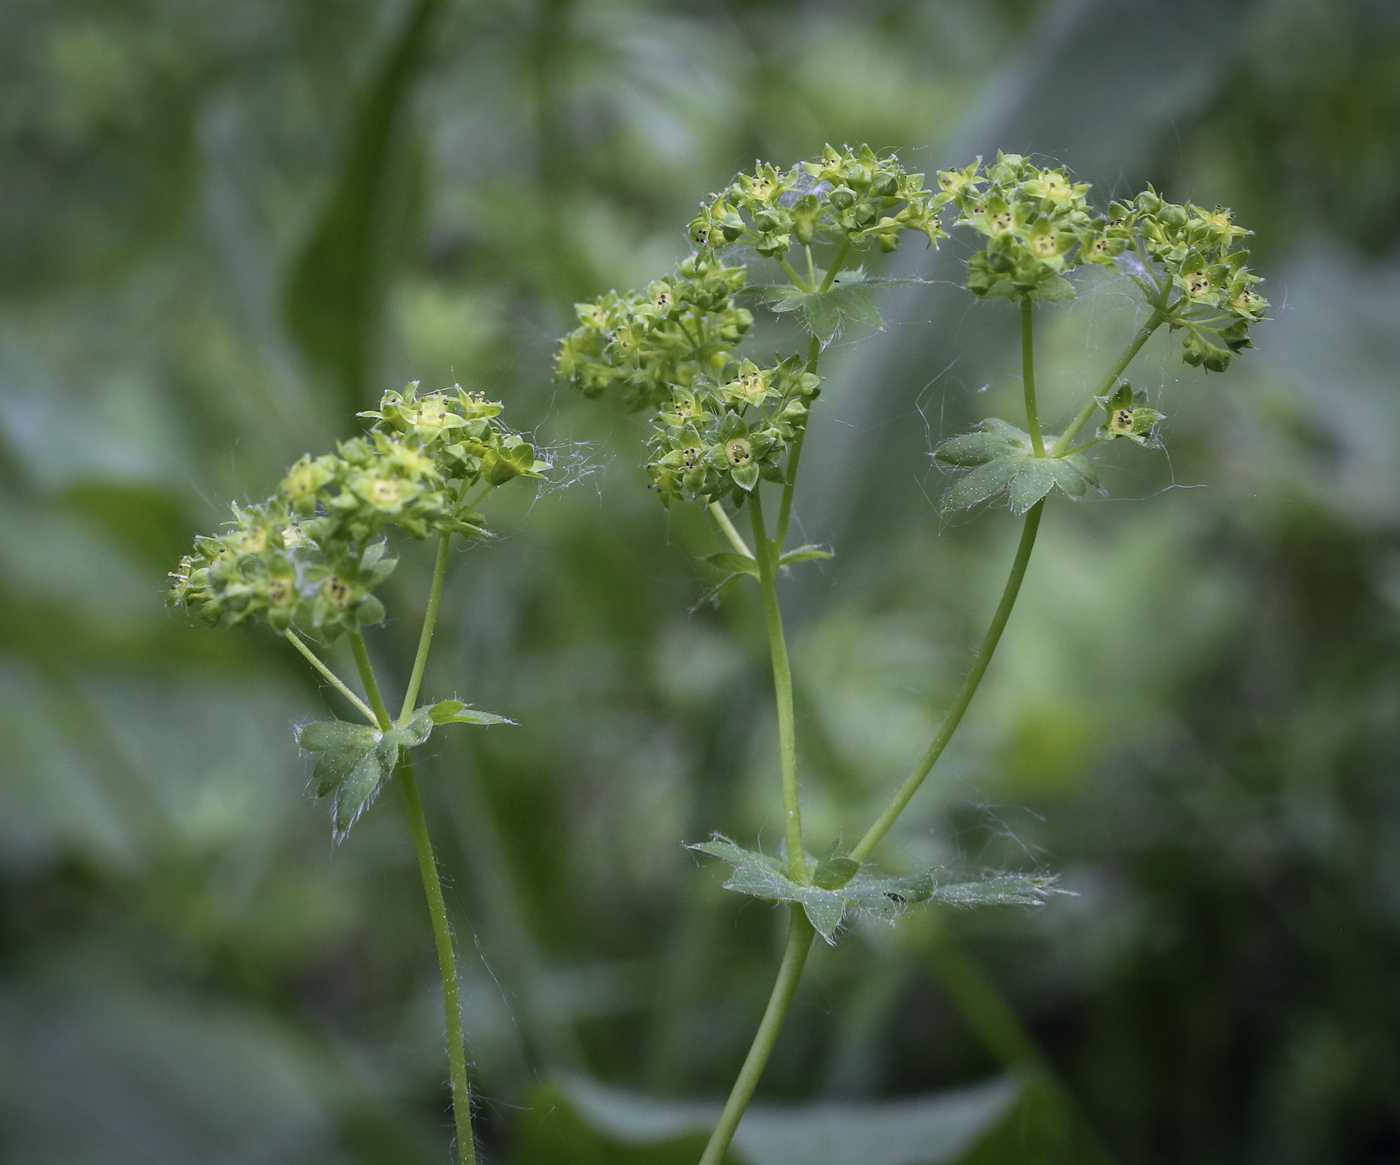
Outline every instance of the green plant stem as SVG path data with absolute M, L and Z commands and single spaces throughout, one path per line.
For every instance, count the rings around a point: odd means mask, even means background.
M 398 775 L 427 902 L 438 957 L 442 986 L 454 1117 L 461 1165 L 475 1165 L 476 1155 L 470 1120 L 471 1106 L 470 1084 L 467 1078 L 460 995 L 452 938 L 439 876 L 411 758 L 405 749 L 399 762 Z M 349 637 L 360 675 L 381 730 L 388 730 L 393 724 L 379 688 L 362 634 L 356 631 Z
M 795 721 L 791 674 L 776 586 L 777 556 L 775 544 L 768 539 L 761 504 L 760 487 L 755 487 L 749 498 L 760 584 L 762 588 L 776 699 L 785 826 L 790 878 L 800 884 L 806 884 L 808 879 L 799 800 L 795 738 Z
M 700 1165 L 720 1165 L 765 1068 L 792 1002 L 816 932 L 800 905 L 794 904 L 790 908 L 790 921 L 786 945 L 776 981 L 760 1025 L 720 1117 L 700 1160 Z
M 778 257 L 777 262 L 795 286 L 805 293 L 813 292 L 813 287 L 801 278 L 785 257 Z
M 829 291 L 837 275 L 842 268 L 851 247 L 850 237 L 845 237 L 837 252 L 818 290 L 823 293 Z
M 979 686 L 999 642 L 1017 598 L 1035 542 L 1044 506 L 1044 498 L 1033 506 L 1026 516 L 1018 549 L 1000 600 L 973 664 L 943 722 L 926 751 L 888 805 L 851 853 L 850 858 L 863 863 L 892 826 L 919 788 L 941 755 L 959 724 Z
M 377 719 L 372 709 L 351 690 L 319 657 L 315 655 L 295 633 L 289 629 L 283 632 L 284 637 L 301 653 L 318 673 L 338 691 L 372 724 L 377 724 Z
M 355 631 L 349 637 L 357 667 L 370 704 L 374 712 L 374 719 L 381 730 L 387 730 L 394 725 L 381 694 L 362 633 Z
M 1033 308 L 1030 299 L 1022 299 L 1021 304 L 1021 344 L 1024 392 L 1028 426 L 1035 457 L 1044 457 L 1046 452 L 1036 404 L 1033 343 Z
M 418 693 L 420 689 L 433 636 L 448 562 L 451 533 L 445 532 L 440 535 L 437 550 L 426 612 L 418 646 L 398 721 L 400 727 L 406 726 L 413 713 Z
M 734 548 L 736 552 L 745 557 L 754 558 L 754 553 L 744 541 L 720 503 L 712 502 L 708 507 L 711 514 Z
M 1121 375 L 1156 329 L 1164 322 L 1165 318 L 1160 312 L 1154 309 L 1153 315 L 1135 334 L 1125 350 L 1097 388 L 1089 394 L 1088 398 L 1070 425 L 1054 442 L 1049 451 L 1051 457 L 1061 457 L 1075 437 L 1099 407 L 1097 398 L 1106 395 L 1115 385 Z
M 471 1123 L 471 1091 L 467 1075 L 459 984 L 452 939 L 441 884 L 410 756 L 405 752 L 399 768 L 400 783 L 430 914 L 441 976 L 455 1126 L 461 1165 L 475 1165 L 476 1155 Z
M 805 439 L 806 427 L 805 423 L 795 436 L 789 453 L 777 528 L 774 540 L 780 557 L 785 548 L 791 513 L 796 480 Z M 816 374 L 821 348 L 820 343 L 816 336 L 812 336 L 809 341 L 808 359 L 805 368 L 805 372 Z

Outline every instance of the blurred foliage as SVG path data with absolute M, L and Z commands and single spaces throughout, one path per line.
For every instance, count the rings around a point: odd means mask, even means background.
M 268 634 L 212 634 L 162 610 L 163 579 L 192 534 L 273 487 L 281 467 L 352 429 L 351 412 L 410 379 L 487 391 L 553 450 L 573 484 L 497 514 L 508 536 L 457 556 L 426 693 L 500 710 L 520 726 L 439 742 L 423 776 L 457 926 L 486 1152 L 502 1162 L 693 1160 L 696 1113 L 723 1094 L 760 1013 L 781 938 L 779 913 L 729 896 L 681 845 L 715 831 L 773 843 L 781 826 L 761 620 L 752 595 L 688 614 L 704 586 L 692 558 L 721 548 L 700 514 L 647 497 L 636 421 L 558 392 L 550 353 L 578 298 L 647 283 L 683 253 L 694 205 L 757 155 L 785 165 L 832 142 L 869 141 L 927 172 L 1002 148 L 1051 155 L 1108 194 L 1153 183 L 1169 197 L 1235 207 L 1276 310 L 1228 384 L 1206 383 L 1159 337 L 1136 381 L 1167 414 L 1168 457 L 1105 466 L 1121 504 L 1051 505 L 1023 603 L 963 731 L 884 853 L 890 868 L 947 862 L 1057 869 L 1077 895 L 1044 908 L 863 923 L 814 963 L 765 1080 L 744 1161 L 784 1162 L 785 1129 L 905 1128 L 885 1116 L 983 1099 L 962 1131 L 867 1140 L 867 1162 L 1383 1162 L 1400 1155 L 1400 441 L 1400 12 L 1385 0 L 1208 0 L 664 4 L 645 1 L 14 0 L 0 8 L 0 919 L 0 1156 L 14 1164 L 443 1161 L 450 1129 L 430 937 L 405 824 L 386 800 L 334 851 L 291 731 L 326 707 L 299 658 Z M 1005 517 L 943 526 L 929 449 L 983 417 L 985 397 L 1017 393 L 1013 315 L 958 292 L 953 243 L 886 272 L 935 280 L 886 292 L 884 332 L 840 341 L 808 445 L 802 540 L 834 543 L 837 558 L 786 585 L 814 848 L 865 819 L 924 743 L 989 612 L 1016 533 Z M 1107 277 L 1045 334 L 1042 413 L 1052 416 L 1109 360 L 1130 309 Z M 418 630 L 415 616 L 386 625 L 371 646 L 402 680 Z M 429 562 L 409 556 L 391 582 L 397 611 L 421 604 Z

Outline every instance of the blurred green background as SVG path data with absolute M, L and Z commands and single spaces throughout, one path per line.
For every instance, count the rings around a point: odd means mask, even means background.
M 639 0 L 6 0 L 0 26 L 0 1160 L 19 1165 L 446 1162 L 450 1131 L 438 985 L 422 894 L 400 806 L 388 797 L 335 849 L 291 728 L 331 706 L 299 658 L 268 633 L 212 633 L 162 608 L 165 575 L 193 535 L 272 489 L 282 466 L 355 430 L 352 414 L 409 379 L 483 389 L 552 450 L 566 488 L 499 500 L 500 539 L 457 556 L 427 689 L 515 717 L 518 727 L 439 734 L 421 771 L 463 960 L 480 1134 L 489 1162 L 693 1162 L 698 1131 L 730 1082 L 766 998 L 782 937 L 782 912 L 721 891 L 719 872 L 680 848 L 717 830 L 774 848 L 780 831 L 769 673 L 755 595 L 690 614 L 706 583 L 693 559 L 720 546 L 698 511 L 665 512 L 642 487 L 640 421 L 555 387 L 550 356 L 577 299 L 648 282 L 680 256 L 695 203 L 758 156 L 786 166 L 832 142 L 870 142 L 929 172 L 1002 148 L 1058 158 L 1107 197 L 1153 182 L 1171 197 L 1236 208 L 1275 317 L 1226 377 L 1196 373 L 1158 336 L 1135 377 L 1168 416 L 1168 456 L 1115 451 L 1103 473 L 1112 500 L 1052 502 L 1021 606 L 962 733 L 882 854 L 883 863 L 1055 870 L 1075 893 L 1034 912 L 929 913 L 854 930 L 815 957 L 734 1158 L 755 1164 L 1400 1162 L 1400 8 L 1388 0 L 999 0 L 679 3 Z M 889 293 L 886 331 L 833 346 L 797 506 L 803 536 L 838 552 L 785 582 L 813 846 L 861 829 L 926 740 L 990 614 L 1018 529 L 1006 514 L 944 522 L 928 449 L 1018 395 L 1015 312 L 960 292 L 956 241 L 933 254 L 909 243 L 893 269 L 936 282 Z M 1041 332 L 1043 413 L 1052 425 L 1129 334 L 1130 298 L 1107 279 Z M 371 644 L 401 685 L 418 627 L 429 561 L 412 546 L 388 589 L 392 618 Z

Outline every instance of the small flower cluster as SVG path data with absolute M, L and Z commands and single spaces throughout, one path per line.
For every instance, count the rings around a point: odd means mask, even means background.
M 752 175 L 740 173 L 727 188 L 701 205 L 700 215 L 690 224 L 690 237 L 705 256 L 729 244 L 743 242 L 765 257 L 782 258 L 794 244 L 804 246 L 821 241 L 839 241 L 858 246 L 873 240 L 887 253 L 898 249 L 901 232 L 911 230 L 924 233 L 932 245 L 946 236 L 931 200 L 935 192 L 924 189 L 924 175 L 907 173 L 894 156 L 880 158 L 867 146 L 837 150 L 828 145 L 819 161 L 802 163 L 785 172 L 760 164 Z
M 745 359 L 726 380 L 696 379 L 688 388 L 675 387 L 668 403 L 660 410 L 652 444 L 653 457 L 647 466 L 651 484 L 666 505 L 679 496 L 699 497 L 711 502 L 732 495 L 737 503 L 763 479 L 781 483 L 784 479 L 782 460 L 793 438 L 805 427 L 811 403 L 819 393 L 820 378 L 806 370 L 796 356 L 765 369 Z
M 694 256 L 683 261 L 671 278 L 650 284 L 644 293 L 609 293 L 594 302 L 576 305 L 580 326 L 562 340 L 556 359 L 556 374 L 592 398 L 616 389 L 631 410 L 664 406 L 674 386 L 687 387 L 700 378 L 721 376 L 733 359 L 732 351 L 754 324 L 751 312 L 734 304 L 734 295 L 744 287 L 747 273 L 743 267 L 728 267 L 712 259 Z
M 1005 296 L 1014 300 L 1069 298 L 1074 293 L 1062 276 L 1067 270 L 1086 262 L 1111 266 L 1130 244 L 1131 234 L 1120 221 L 1107 221 L 1087 203 L 1088 184 L 1074 183 L 1064 168 L 1042 169 L 1019 155 L 999 153 L 995 163 L 984 168 L 980 157 L 964 169 L 939 172 L 939 207 L 950 204 L 959 214 L 958 224 L 969 226 L 988 239 L 985 247 L 970 258 L 967 288 L 982 298 Z
M 383 396 L 379 410 L 361 414 L 377 421 L 366 435 L 342 442 L 335 454 L 303 458 L 290 468 L 273 496 L 259 505 L 234 508 L 234 520 L 224 533 L 201 537 L 173 574 L 170 601 L 197 613 L 214 625 L 262 619 L 279 632 L 297 625 L 327 641 L 383 619 L 384 609 L 373 592 L 397 566 L 380 537 L 392 525 L 420 540 L 436 532 L 483 536 L 481 518 L 469 508 L 468 494 L 475 486 L 496 487 L 517 476 L 539 476 L 546 463 L 536 460 L 534 447 L 500 424 L 501 405 L 457 388 L 418 397 L 415 385 Z
M 1249 251 L 1235 248 L 1235 241 L 1253 233 L 1234 224 L 1232 212 L 1220 206 L 1211 212 L 1195 205 L 1166 203 L 1150 186 L 1128 206 L 1114 204 L 1115 218 L 1141 240 L 1146 254 L 1181 293 L 1178 310 L 1167 318 L 1172 330 L 1185 329 L 1184 360 L 1190 365 L 1223 372 L 1234 355 L 1250 346 L 1249 326 L 1263 319 L 1269 303 L 1253 289 L 1262 279 L 1248 270 Z

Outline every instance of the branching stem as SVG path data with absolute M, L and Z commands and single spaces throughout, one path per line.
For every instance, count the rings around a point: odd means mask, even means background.
M 800 813 L 795 740 L 795 720 L 791 674 L 776 586 L 778 552 L 774 543 L 768 538 L 761 504 L 760 487 L 756 486 L 748 500 L 751 515 L 760 583 L 762 587 L 776 698 L 786 841 L 790 877 L 799 884 L 807 883 L 807 867 Z
M 1051 457 L 1060 457 L 1099 406 L 1096 398 L 1107 394 L 1115 385 L 1121 375 L 1156 329 L 1166 320 L 1160 311 L 1154 310 L 1153 314 L 1134 336 L 1125 350 L 1097 388 L 1091 392 L 1079 412 L 1069 426 L 1055 441 L 1048 452 Z
M 423 677 L 437 619 L 440 600 L 448 564 L 451 532 L 444 532 L 439 537 L 438 545 L 425 617 L 416 654 L 404 698 L 398 722 L 400 727 L 406 726 L 413 713 Z
M 790 906 L 789 931 L 777 978 L 758 1030 L 718 1122 L 700 1160 L 700 1165 L 720 1165 L 763 1073 L 792 1002 L 816 932 L 800 904 Z
M 1002 635 L 1017 598 L 1034 545 L 1045 503 L 1043 499 L 1033 506 L 1026 515 L 1020 542 L 1003 594 L 979 649 L 974 663 L 936 735 L 921 758 L 885 809 L 849 855 L 858 862 L 865 862 L 911 800 L 941 755 L 962 719 L 981 682 Z
M 377 719 L 372 709 L 351 690 L 337 674 L 307 647 L 303 640 L 289 629 L 283 632 L 284 637 L 304 656 L 314 669 L 338 691 L 372 724 L 377 724 Z
M 711 502 L 708 507 L 711 514 L 737 553 L 751 559 L 755 557 L 753 552 L 736 529 L 727 513 L 720 502 Z

